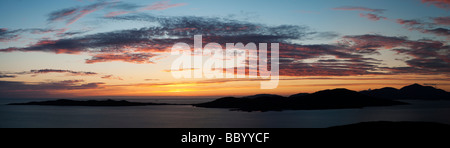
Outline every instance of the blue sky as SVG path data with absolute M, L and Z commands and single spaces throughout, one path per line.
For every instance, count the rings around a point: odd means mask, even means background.
M 148 11 L 144 13 L 155 15 L 172 16 L 186 16 L 228 17 L 233 16 L 240 21 L 249 18 L 249 21 L 273 25 L 306 25 L 317 31 L 333 31 L 347 35 L 352 35 L 364 33 L 377 33 L 389 35 L 402 35 L 406 34 L 411 37 L 417 39 L 423 37 L 423 34 L 414 33 L 403 29 L 401 25 L 395 24 L 395 21 L 381 21 L 375 22 L 359 17 L 360 11 L 339 11 L 333 10 L 333 8 L 345 6 L 355 6 L 386 10 L 382 15 L 393 20 L 398 19 L 427 19 L 430 17 L 448 16 L 448 10 L 442 9 L 437 9 L 433 6 L 424 4 L 418 0 L 405 0 L 395 1 L 385 0 L 369 1 L 349 0 L 333 1 L 321 0 L 315 1 L 283 0 L 279 1 L 263 0 L 248 0 L 242 1 L 238 0 L 220 1 L 198 0 L 185 1 L 181 0 L 172 0 L 171 3 L 186 3 L 187 5 L 173 9 L 169 9 L 162 11 Z M 25 0 L 3 0 L 0 7 L 2 22 L 2 27 L 14 29 L 33 28 L 60 27 L 65 27 L 58 23 L 53 24 L 47 22 L 47 15 L 56 10 L 96 3 L 88 0 L 83 1 L 71 0 L 47 0 L 43 1 Z M 75 28 L 82 27 L 96 26 L 97 21 L 102 15 L 103 10 L 84 17 L 78 24 L 74 24 Z M 129 0 L 128 2 L 133 4 L 145 6 L 159 1 L 143 0 Z M 116 25 L 117 28 L 126 27 Z

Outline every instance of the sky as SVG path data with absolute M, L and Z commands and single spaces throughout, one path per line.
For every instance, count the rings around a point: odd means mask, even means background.
M 59 0 L 0 0 L 0 98 L 67 98 L 90 97 L 190 97 L 241 96 L 268 93 L 288 96 L 299 93 L 310 93 L 325 89 L 346 88 L 358 91 L 386 87 L 398 88 L 415 83 L 425 85 L 434 84 L 438 88 L 450 91 L 450 0 L 376 0 L 319 0 L 315 1 L 299 0 L 231 0 L 221 1 L 199 0 Z M 225 79 L 187 78 L 177 79 L 172 76 L 171 66 L 180 56 L 171 55 L 171 46 L 182 41 L 193 47 L 195 35 L 202 35 L 204 44 L 213 42 L 218 43 L 225 48 L 225 43 L 279 43 L 280 79 L 278 87 L 274 89 L 260 89 L 260 79 L 248 78 Z M 196 68 L 188 71 L 195 72 Z

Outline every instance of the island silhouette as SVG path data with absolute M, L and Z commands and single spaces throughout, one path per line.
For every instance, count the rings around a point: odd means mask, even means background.
M 375 98 L 362 94 L 358 92 L 346 89 L 334 89 L 332 90 L 325 90 L 310 94 L 299 94 L 288 97 L 285 97 L 277 95 L 271 95 L 267 94 L 251 96 L 241 98 L 229 97 L 218 99 L 214 101 L 200 104 L 195 104 L 196 107 L 215 108 L 227 108 L 239 111 L 271 111 L 294 110 L 311 110 L 334 109 L 339 109 L 360 108 L 374 106 L 383 106 L 404 105 L 409 103 L 392 100 Z
M 389 87 L 384 87 L 386 88 L 372 90 L 362 91 L 360 93 L 370 96 L 383 99 L 400 100 L 450 100 L 450 93 L 445 91 L 441 89 L 439 89 L 429 86 L 423 86 L 419 84 L 414 84 L 412 85 L 406 86 L 400 89 L 393 88 Z
M 301 93 L 286 97 L 278 95 L 266 94 L 262 94 L 238 98 L 234 97 L 227 97 L 218 99 L 210 102 L 195 104 L 177 104 L 155 103 L 146 103 L 123 101 L 108 100 L 100 101 L 94 100 L 84 101 L 61 99 L 63 100 L 8 104 L 11 105 L 33 105 L 56 106 L 137 106 L 160 105 L 191 105 L 196 107 L 211 108 L 224 108 L 236 111 L 245 111 L 249 112 L 256 111 L 272 111 L 295 110 L 312 110 L 335 109 L 341 109 L 360 108 L 378 106 L 408 105 L 408 103 L 402 102 L 397 100 L 415 99 L 426 100 L 446 100 L 450 99 L 450 93 L 443 90 L 428 86 L 423 86 L 418 84 L 414 84 L 398 89 L 386 87 L 385 88 L 358 92 L 342 88 L 329 90 L 324 90 L 309 94 L 310 93 Z

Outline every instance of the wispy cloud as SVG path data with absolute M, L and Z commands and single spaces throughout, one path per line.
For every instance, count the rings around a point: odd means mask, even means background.
M 74 23 L 85 16 L 98 10 L 103 8 L 108 5 L 114 4 L 114 2 L 98 2 L 93 4 L 81 7 L 68 8 L 56 11 L 53 12 L 48 15 L 48 19 L 47 19 L 49 22 L 64 21 L 66 22 L 66 25 L 70 25 Z
M 361 13 L 360 16 L 363 17 L 367 18 L 373 21 L 378 21 L 382 19 L 386 19 L 384 20 L 388 19 L 385 17 L 370 13 L 366 14 Z
M 112 11 L 114 12 L 110 12 L 104 16 L 107 17 L 113 17 L 121 15 L 130 14 L 128 13 L 133 13 L 133 11 Z
M 0 78 L 15 78 L 18 76 L 12 75 L 8 75 L 0 74 Z
M 419 20 L 411 20 L 397 19 L 397 21 L 395 21 L 399 24 L 404 25 L 404 29 L 405 28 L 412 31 L 418 31 L 422 33 L 433 34 L 437 36 L 440 36 L 447 37 L 447 39 L 450 39 L 450 30 L 446 28 L 438 27 L 436 29 L 436 26 L 448 26 L 450 22 L 450 19 L 447 17 L 437 17 L 431 19 L 434 21 L 433 23 Z
M 136 13 L 138 13 L 146 11 L 160 11 L 165 10 L 170 8 L 179 7 L 187 5 L 187 3 L 178 3 L 172 4 L 171 5 L 170 0 L 166 1 L 162 1 L 154 2 L 153 4 L 145 6 L 139 6 L 121 2 L 119 6 L 121 7 L 118 7 L 116 6 L 112 8 L 120 9 L 116 11 L 112 11 L 106 14 L 105 17 L 112 17 L 129 14 Z
M 8 42 L 13 41 L 19 39 L 19 35 L 17 34 L 21 31 L 19 30 L 11 30 L 13 31 L 6 29 L 8 28 L 0 28 L 0 42 Z
M 65 81 L 54 82 L 32 83 L 19 82 L 7 81 L 0 81 L 0 98 L 15 98 L 20 97 L 31 98 L 48 97 L 54 95 L 53 91 L 64 90 L 82 90 L 95 89 L 99 89 L 103 88 L 104 83 L 99 82 L 93 83 L 83 83 L 83 80 L 67 80 Z
M 122 53 L 120 54 L 98 54 L 94 56 L 90 59 L 86 60 L 87 65 L 88 64 L 92 64 L 102 62 L 106 62 L 119 61 L 132 63 L 141 64 L 146 64 L 153 63 L 150 59 L 156 55 L 149 53 Z
M 26 72 L 26 73 L 35 74 L 40 74 L 57 73 L 66 73 L 72 75 L 79 76 L 96 75 L 99 73 L 91 72 L 87 72 L 75 71 L 67 70 L 51 69 L 42 69 L 40 70 L 31 70 L 30 72 Z
M 437 7 L 448 10 L 450 9 L 450 0 L 422 0 L 422 3 L 425 3 L 435 5 Z
M 117 80 L 124 80 L 120 77 L 119 77 L 112 75 L 106 75 L 100 78 L 104 79 Z
M 69 29 L 65 28 L 60 29 L 44 28 L 38 28 L 20 29 L 10 30 L 6 28 L 0 28 L 0 42 L 16 42 L 21 39 L 31 34 L 34 35 L 47 35 L 45 36 L 52 35 L 52 34 L 57 36 L 58 37 L 68 37 L 73 35 L 85 33 L 85 31 L 83 32 L 65 32 Z
M 382 13 L 387 10 L 383 9 L 374 9 L 365 7 L 351 6 L 344 6 L 340 7 L 332 8 L 335 10 L 353 11 L 365 11 L 369 12 Z
M 371 13 L 360 13 L 360 17 L 368 18 L 370 20 L 374 21 L 378 21 L 382 19 L 387 19 L 389 18 L 379 15 L 387 11 L 384 9 L 376 9 L 364 7 L 352 6 L 345 6 L 341 7 L 333 8 L 333 10 L 353 11 L 358 11 L 369 12 Z
M 446 16 L 448 17 L 437 17 L 433 18 L 435 24 L 442 25 L 450 26 L 450 16 Z
M 162 1 L 156 2 L 150 5 L 140 9 L 143 10 L 163 10 L 175 7 L 179 7 L 182 6 L 187 5 L 186 3 L 182 3 L 170 4 L 170 0 L 166 0 L 168 1 Z
M 47 74 L 57 73 L 60 74 L 66 74 L 66 76 L 98 76 L 103 79 L 119 80 L 123 80 L 122 78 L 117 76 L 111 75 L 102 75 L 98 73 L 94 72 L 76 71 L 71 70 L 51 69 L 42 69 L 38 70 L 34 70 L 19 72 L 4 72 L 0 73 L 0 78 L 14 78 L 18 76 L 16 75 L 30 75 L 33 77 L 40 75 Z

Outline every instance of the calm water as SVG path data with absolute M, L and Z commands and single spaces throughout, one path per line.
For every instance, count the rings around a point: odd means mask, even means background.
M 226 109 L 216 109 L 198 108 L 190 106 L 154 106 L 132 107 L 66 107 L 44 106 L 16 106 L 0 105 L 0 128 L 17 127 L 36 127 L 40 128 L 47 127 L 73 127 L 80 128 L 84 127 L 91 128 L 102 128 L 117 127 L 126 128 L 130 127 L 135 128 L 241 128 L 319 128 L 370 121 L 420 121 L 437 122 L 450 124 L 450 101 L 405 101 L 413 104 L 411 105 L 388 107 L 373 107 L 362 109 L 325 110 L 303 111 L 263 112 L 242 112 L 230 111 Z M 29 102 L 24 100 L 0 100 L 0 104 L 4 104 L 16 102 Z M 204 100 L 186 100 L 181 103 L 190 102 L 200 102 Z M 180 102 L 180 100 L 172 100 L 171 103 Z M 147 100 L 155 102 L 159 100 Z

